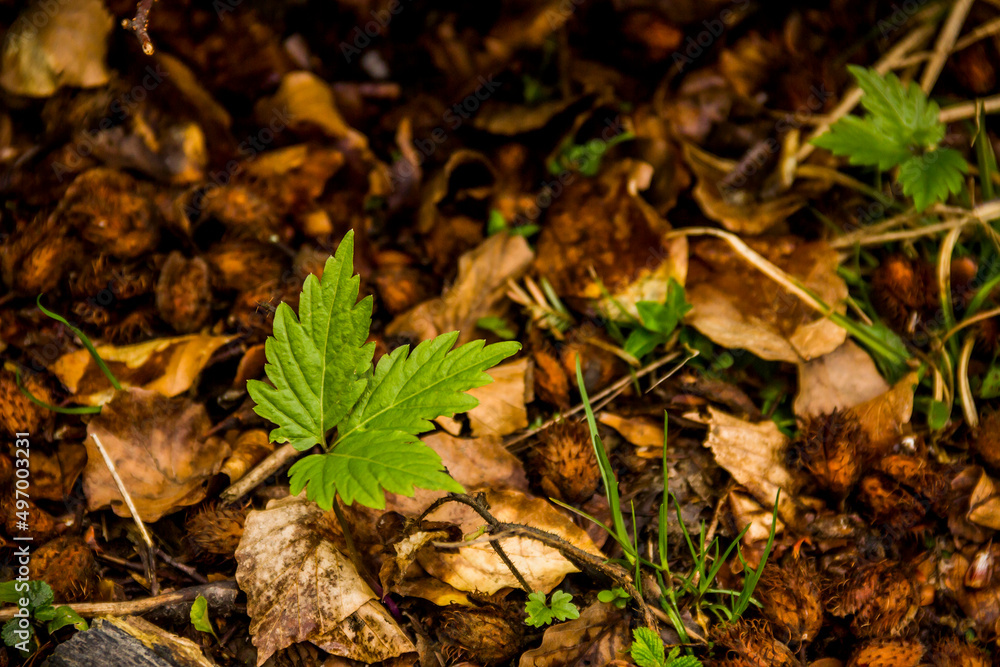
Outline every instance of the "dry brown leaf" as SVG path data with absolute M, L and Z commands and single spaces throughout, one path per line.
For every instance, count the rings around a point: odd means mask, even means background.
M 749 265 L 723 241 L 712 239 L 692 244 L 686 291 L 686 297 L 693 307 L 684 320 L 716 343 L 727 348 L 745 349 L 764 359 L 796 363 L 816 358 L 833 351 L 846 340 L 846 330 L 820 316 L 772 280 Z M 826 303 L 843 312 L 842 302 L 847 296 L 847 286 L 837 273 L 839 262 L 837 253 L 823 242 L 805 242 L 793 237 L 769 237 L 765 239 L 749 240 L 748 244 L 770 261 L 797 279 Z
M 102 345 L 96 346 L 97 352 L 123 387 L 140 387 L 170 397 L 178 395 L 190 388 L 215 351 L 237 337 L 231 336 L 188 335 L 179 337 L 156 339 L 134 345 L 122 346 Z M 101 405 L 110 400 L 115 392 L 87 350 L 83 349 L 61 356 L 50 369 L 74 396 L 74 400 L 85 405 Z
M 491 236 L 477 248 L 463 255 L 459 261 L 458 277 L 452 287 L 440 297 L 423 303 L 394 319 L 385 330 L 390 335 L 412 335 L 424 341 L 445 332 L 460 330 L 459 345 L 477 337 L 476 324 L 480 318 L 492 315 L 502 315 L 497 306 L 505 299 L 508 281 L 520 278 L 533 260 L 534 254 L 524 238 L 501 233 Z
M 251 618 L 250 632 L 258 649 L 257 666 L 262 665 L 275 652 L 298 642 L 308 641 L 335 655 L 371 664 L 416 651 L 415 647 L 382 605 L 348 558 L 342 555 L 330 539 L 336 531 L 329 516 L 303 495 L 270 501 L 265 510 L 251 512 L 246 519 L 245 530 L 236 554 L 237 564 L 236 581 L 247 596 L 247 610 Z
M 914 392 L 919 378 L 915 372 L 909 374 L 884 393 L 855 406 L 848 411 L 849 415 L 856 416 L 863 430 L 868 437 L 870 450 L 866 453 L 873 455 L 883 455 L 889 452 L 902 436 L 904 431 L 903 427 L 909 423 L 913 409 Z
M 202 438 L 211 425 L 204 405 L 182 398 L 168 398 L 156 392 L 133 388 L 118 392 L 88 424 L 87 466 L 84 472 L 83 485 L 90 511 L 110 506 L 118 516 L 129 517 L 130 513 L 93 439 L 97 435 L 115 466 L 142 519 L 150 523 L 180 508 L 198 503 L 205 497 L 208 479 L 218 472 L 229 451 L 228 444 L 216 437 Z
M 798 489 L 798 483 L 785 465 L 785 451 L 789 440 L 771 420 L 754 423 L 739 419 L 709 406 L 708 434 L 704 444 L 711 449 L 718 464 L 728 472 L 756 498 L 765 507 L 774 507 L 778 490 L 782 491 L 779 506 L 779 516 L 787 522 L 793 522 L 795 515 L 795 506 L 793 499 Z
M 77 479 L 84 470 L 87 460 L 87 449 L 80 443 L 60 441 L 57 450 L 52 453 L 37 450 L 32 452 L 31 461 L 32 497 L 50 500 L 62 500 L 70 494 Z
M 829 413 L 853 407 L 888 391 L 889 385 L 882 377 L 870 356 L 850 339 L 835 350 L 818 358 L 798 365 L 799 390 L 794 402 L 794 413 L 800 419 Z
M 292 129 L 317 128 L 330 137 L 336 139 L 346 139 L 354 146 L 365 149 L 369 143 L 364 135 L 348 125 L 337 108 L 332 90 L 327 83 L 312 73 L 304 71 L 293 71 L 284 75 L 278 89 L 273 97 L 259 102 L 255 110 L 257 116 L 266 121 L 277 119 L 290 123 Z
M 631 444 L 638 447 L 657 447 L 662 449 L 664 442 L 664 432 L 662 423 L 645 417 L 623 417 L 604 411 L 598 415 L 598 420 L 616 431 Z
M 418 556 L 418 560 L 427 572 L 459 590 L 492 594 L 503 588 L 520 586 L 518 582 L 488 543 L 480 543 L 458 549 L 458 553 L 424 550 Z M 595 555 L 602 555 L 587 534 L 545 500 L 512 490 L 485 490 L 491 513 L 501 522 L 526 524 L 560 536 L 576 546 Z M 550 591 L 568 574 L 579 570 L 555 550 L 534 540 L 518 537 L 511 537 L 499 541 L 515 566 L 525 578 L 533 590 Z M 472 533 L 483 525 L 482 518 L 468 507 L 450 502 L 429 515 L 428 520 L 459 524 L 464 534 Z
M 1000 530 L 1000 485 L 983 471 L 980 476 L 970 496 L 969 503 L 969 510 L 966 517 L 972 523 L 996 530 Z
M 613 661 L 619 659 L 630 643 L 630 636 L 627 619 L 624 613 L 610 604 L 595 602 L 582 611 L 579 618 L 555 625 L 545 631 L 540 647 L 525 652 L 520 658 L 519 667 L 561 667 L 595 665 L 607 665 Z
M 232 446 L 232 453 L 222 466 L 221 473 L 227 475 L 231 483 L 235 482 L 242 478 L 248 471 L 274 451 L 276 444 L 270 441 L 267 431 L 261 430 L 251 430 L 239 434 Z
M 531 380 L 529 361 L 526 357 L 522 359 L 495 367 L 486 371 L 493 379 L 492 383 L 467 391 L 468 394 L 479 400 L 479 405 L 467 412 L 473 435 L 477 437 L 486 436 L 504 436 L 526 428 L 528 424 L 526 404 L 533 400 L 533 384 Z
M 0 63 L 0 85 L 10 94 L 34 97 L 48 97 L 64 85 L 87 88 L 105 85 L 109 80 L 109 71 L 106 67 L 107 37 L 113 27 L 113 19 L 100 0 L 65 0 L 51 6 L 42 2 L 31 3 L 14 22 L 4 41 L 2 59 Z

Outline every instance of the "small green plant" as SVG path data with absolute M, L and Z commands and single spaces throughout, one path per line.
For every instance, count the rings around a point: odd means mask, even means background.
M 676 647 L 672 648 L 669 654 L 666 654 L 663 640 L 649 628 L 641 627 L 633 631 L 633 642 L 630 648 L 630 655 L 635 663 L 640 667 L 701 667 L 701 661 L 692 656 L 680 656 L 680 648 Z
M 691 310 L 692 305 L 686 301 L 684 287 L 672 278 L 668 281 L 665 302 L 641 301 L 636 303 L 639 319 L 625 341 L 623 349 L 639 360 L 660 345 L 666 343 L 677 328 L 685 314 Z
M 913 83 L 904 86 L 893 73 L 883 76 L 875 71 L 855 66 L 848 66 L 864 93 L 861 103 L 868 113 L 864 117 L 847 116 L 834 123 L 827 132 L 814 139 L 813 144 L 840 156 L 847 156 L 852 165 L 872 166 L 882 171 L 898 168 L 897 179 L 905 195 L 912 197 L 917 210 L 922 211 L 935 202 L 945 201 L 950 194 L 958 194 L 963 186 L 963 174 L 968 173 L 968 164 L 957 150 L 937 147 L 945 133 L 945 125 L 939 121 L 940 108 Z
M 541 627 L 549 624 L 556 620 L 561 621 L 579 618 L 580 613 L 578 607 L 571 602 L 573 596 L 562 591 L 557 590 L 552 593 L 551 602 L 548 602 L 545 593 L 538 591 L 529 594 L 525 609 L 527 616 L 525 624 L 534 627 Z
M 570 171 L 576 171 L 583 175 L 592 177 L 598 174 L 604 154 L 615 145 L 635 139 L 635 134 L 625 131 L 604 140 L 595 138 L 583 144 L 574 144 L 572 136 L 567 136 L 560 145 L 557 154 L 547 162 L 547 168 L 551 175 L 557 175 Z
M 190 612 L 190 621 L 196 630 L 207 633 L 218 639 L 209 615 L 207 598 L 199 594 L 192 605 Z
M 491 209 L 487 221 L 487 231 L 488 235 L 493 235 L 505 231 L 512 235 L 522 236 L 528 238 L 538 233 L 541 229 L 539 225 L 531 223 L 519 225 L 510 225 L 499 210 L 495 209 Z
M 598 593 L 598 600 L 603 603 L 609 603 L 613 604 L 620 609 L 624 608 L 627 604 L 630 597 L 626 591 L 620 587 L 613 587 L 615 588 L 603 590 Z
M 50 586 L 43 581 L 10 581 L 0 584 L 0 602 L 18 605 L 18 615 L 4 625 L 0 634 L 5 644 L 25 653 L 29 652 L 29 645 L 35 635 L 35 624 L 44 623 L 46 631 L 50 634 L 64 627 L 72 625 L 78 630 L 85 630 L 89 628 L 85 620 L 68 606 L 53 607 L 54 594 Z
M 307 496 L 325 509 L 331 509 L 337 494 L 346 505 L 355 502 L 378 509 L 385 507 L 384 491 L 412 496 L 415 487 L 462 492 L 462 487 L 447 474 L 437 453 L 419 440 L 419 435 L 433 429 L 432 419 L 467 411 L 479 403 L 465 391 L 491 382 L 486 370 L 520 350 L 518 342 L 502 342 L 485 346 L 481 339 L 453 349 L 459 332 L 446 333 L 416 346 L 411 353 L 405 345 L 383 356 L 373 368 L 374 343 L 367 343 L 373 304 L 371 296 L 358 301 L 359 277 L 353 274 L 354 232 L 347 233 L 333 257 L 327 259 L 322 279 L 307 276 L 300 298 L 298 315 L 285 303 L 279 304 L 274 318 L 273 335 L 265 342 L 266 372 L 271 384 L 251 379 L 247 385 L 256 413 L 278 425 L 269 435 L 273 442 L 288 442 L 301 452 L 319 444 L 327 453 L 306 456 L 290 468 L 292 494 L 307 488 Z M 335 430 L 337 435 L 328 443 L 328 435 Z

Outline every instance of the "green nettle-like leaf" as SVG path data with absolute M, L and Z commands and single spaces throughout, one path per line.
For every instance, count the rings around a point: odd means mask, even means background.
M 580 613 L 578 607 L 571 602 L 573 595 L 557 590 L 552 593 L 551 603 L 547 603 L 545 593 L 538 591 L 529 594 L 525 609 L 527 616 L 525 624 L 534 627 L 541 627 L 549 624 L 556 620 L 562 621 L 579 618 Z
M 321 281 L 310 276 L 304 287 L 297 319 L 291 308 L 282 303 L 275 318 L 274 336 L 266 341 L 267 375 L 273 386 L 257 381 L 247 382 L 257 413 L 279 425 L 270 434 L 275 442 L 289 441 L 301 451 L 317 444 L 327 447 L 327 435 L 335 428 L 337 433 L 327 453 L 308 456 L 291 466 L 291 491 L 296 494 L 306 488 L 307 496 L 329 511 L 337 495 L 347 504 L 357 502 L 375 508 L 385 507 L 385 491 L 412 496 L 415 488 L 463 491 L 462 487 L 445 472 L 440 456 L 419 440 L 419 435 L 433 429 L 432 419 L 467 411 L 479 403 L 465 392 L 493 381 L 485 371 L 520 350 L 518 342 L 503 342 L 487 346 L 480 339 L 453 349 L 459 332 L 446 333 L 410 349 L 406 345 L 384 355 L 372 369 L 373 345 L 366 344 L 371 320 L 371 298 L 357 302 L 359 283 L 353 272 L 353 233 L 348 234 L 327 264 Z
M 265 343 L 266 373 L 273 386 L 257 380 L 248 381 L 248 392 L 256 404 L 254 412 L 279 426 L 269 434 L 273 442 L 290 442 L 296 449 L 303 450 L 326 442 L 326 436 L 350 410 L 364 391 L 367 383 L 365 377 L 374 353 L 374 344 L 365 344 L 371 324 L 372 300 L 369 296 L 358 302 L 359 278 L 353 274 L 353 232 L 348 232 L 333 257 L 327 260 L 321 281 L 311 274 L 305 281 L 300 299 L 298 318 L 288 304 L 280 303 L 274 317 L 273 334 Z
M 964 174 L 968 172 L 968 165 L 960 153 L 952 149 L 938 149 L 919 156 L 913 157 L 902 163 L 899 170 L 898 181 L 902 185 L 904 194 L 913 198 L 916 211 L 922 211 L 935 202 L 946 200 L 949 194 L 958 194 L 964 186 Z
M 640 667 L 662 667 L 666 664 L 664 643 L 658 635 L 648 628 L 640 627 L 633 630 L 633 642 L 630 649 L 630 654 L 633 660 Z

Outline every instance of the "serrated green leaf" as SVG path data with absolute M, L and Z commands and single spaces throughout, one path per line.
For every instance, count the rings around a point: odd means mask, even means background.
M 34 635 L 34 628 L 29 624 L 25 629 L 28 633 L 28 639 L 24 640 L 15 633 L 20 630 L 19 623 L 19 619 L 14 618 L 8 621 L 0 631 L 0 636 L 7 647 L 14 647 L 23 641 L 29 641 Z
M 72 625 L 79 631 L 85 631 L 89 627 L 86 621 L 78 613 L 68 606 L 63 605 L 54 609 L 51 620 L 47 623 L 46 628 L 50 634 L 64 627 Z
M 633 642 L 630 649 L 630 655 L 639 667 L 662 667 L 666 664 L 665 649 L 662 639 L 650 629 L 645 627 L 640 627 L 633 630 Z
M 922 90 L 913 82 L 904 86 L 895 74 L 891 72 L 884 76 L 872 70 L 852 65 L 847 67 L 852 74 L 865 94 L 861 99 L 862 106 L 874 115 L 903 130 L 909 141 L 918 145 L 929 146 L 940 141 L 944 134 L 945 127 L 939 120 L 940 108 L 936 103 L 928 99 Z
M 455 349 L 451 349 L 458 337 L 458 332 L 450 332 L 421 343 L 410 354 L 408 346 L 398 348 L 380 359 L 370 383 L 340 429 L 336 447 L 359 432 L 376 430 L 399 431 L 416 435 L 433 429 L 432 419 L 466 411 L 478 405 L 478 401 L 464 392 L 493 381 L 485 371 L 518 351 L 521 344 L 511 341 L 484 346 L 483 340 L 472 341 Z
M 19 605 L 22 598 L 27 599 L 27 608 L 32 611 L 51 604 L 54 599 L 54 594 L 51 588 L 46 582 L 34 580 L 25 582 L 11 581 L 0 583 L 0 602 Z
M 919 156 L 912 157 L 901 164 L 897 181 L 902 185 L 904 194 L 913 198 L 916 211 L 923 211 L 933 203 L 946 201 L 950 194 L 958 194 L 964 186 L 964 174 L 968 172 L 968 165 L 960 153 L 952 149 L 938 149 Z
M 211 634 L 216 637 L 215 631 L 211 623 L 208 610 L 208 603 L 206 598 L 202 595 L 198 595 L 192 605 L 190 612 L 190 620 L 195 629 L 199 631 Z
M 292 495 L 296 495 L 307 487 L 307 497 L 326 510 L 330 510 L 337 493 L 345 504 L 351 504 L 355 501 L 372 508 L 383 509 L 385 505 L 384 491 L 410 496 L 414 496 L 414 487 L 435 490 L 462 492 L 464 488 L 445 472 L 440 456 L 432 449 L 409 433 L 390 430 L 358 431 L 328 453 L 307 456 L 294 464 L 290 470 Z
M 537 591 L 529 594 L 525 609 L 527 615 L 526 624 L 535 627 L 541 627 L 549 624 L 556 620 L 560 621 L 579 618 L 579 608 L 571 602 L 573 596 L 559 590 L 552 592 L 551 604 L 546 602 L 546 596 L 543 592 Z
M 885 131 L 873 118 L 861 118 L 854 116 L 846 116 L 831 126 L 829 131 L 811 141 L 815 145 L 828 150 L 835 155 L 848 157 L 850 165 L 875 166 L 884 171 L 911 157 L 912 153 L 905 142 L 893 133 Z
M 298 317 L 286 303 L 280 304 L 274 317 L 273 334 L 265 343 L 267 377 L 274 386 L 255 380 L 248 381 L 248 392 L 256 404 L 254 412 L 278 425 L 269 435 L 274 442 L 290 442 L 296 449 L 303 450 L 317 444 L 325 444 L 326 435 L 347 415 L 364 391 L 367 383 L 365 375 L 370 367 L 374 351 L 374 344 L 365 344 L 371 323 L 372 301 L 370 297 L 357 301 L 360 279 L 353 274 L 353 232 L 348 232 L 334 256 L 327 260 L 321 281 L 313 275 L 307 277 L 300 297 Z

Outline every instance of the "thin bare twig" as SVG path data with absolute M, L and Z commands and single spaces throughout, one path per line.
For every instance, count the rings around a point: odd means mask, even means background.
M 155 49 L 148 33 L 148 17 L 153 5 L 156 0 L 139 0 L 135 17 L 130 20 L 124 18 L 121 24 L 123 28 L 130 29 L 134 31 L 141 44 L 143 52 L 148 56 L 154 55 Z
M 273 452 L 244 476 L 221 492 L 220 498 L 224 504 L 232 504 L 247 494 L 269 477 L 275 473 L 299 453 L 291 444 L 286 444 Z
M 939 76 L 954 45 L 973 3 L 973 0 L 957 0 L 954 5 L 936 41 L 933 56 L 925 68 L 920 81 L 920 87 L 926 93 L 930 93 Z
M 145 543 L 151 552 L 155 551 L 155 546 L 152 539 L 145 526 L 133 501 L 120 476 L 113 462 L 102 443 L 99 437 L 96 433 L 92 433 L 91 437 L 103 458 L 106 465 L 109 470 L 118 489 L 124 499 L 126 505 Z

